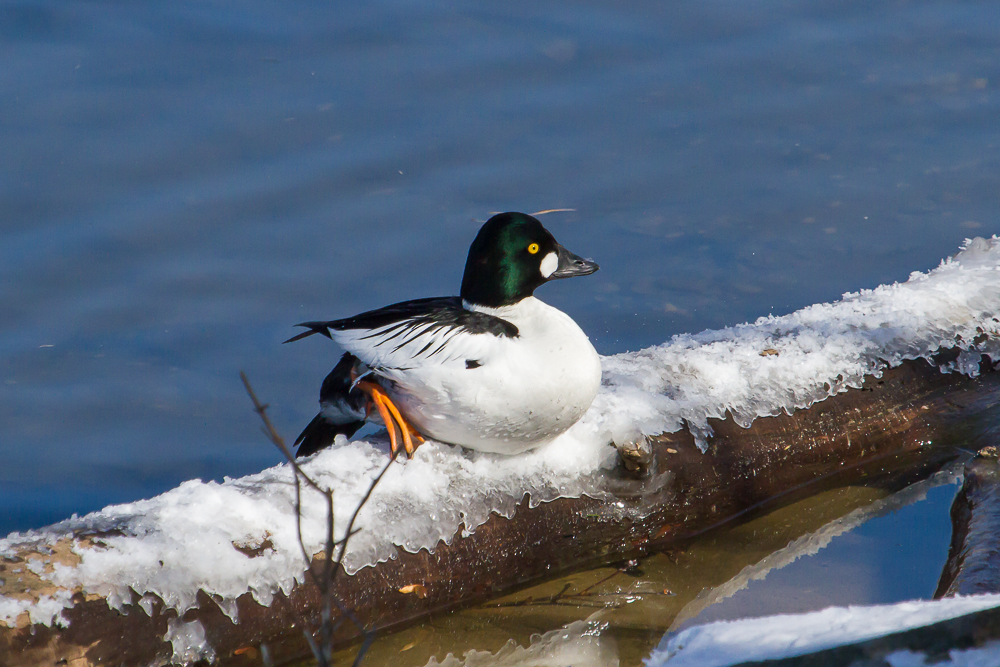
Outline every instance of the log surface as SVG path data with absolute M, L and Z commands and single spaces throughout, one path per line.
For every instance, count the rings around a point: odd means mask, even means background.
M 749 429 L 740 428 L 732 419 L 714 421 L 708 453 L 702 454 L 687 431 L 653 438 L 642 473 L 630 473 L 623 467 L 603 481 L 613 501 L 566 497 L 531 508 L 523 502 L 510 520 L 494 515 L 472 534 L 415 554 L 399 550 L 398 558 L 337 578 L 337 595 L 364 625 L 381 633 L 458 606 L 473 604 L 568 571 L 636 556 L 681 543 L 713 528 L 837 485 L 898 483 L 900 476 L 925 477 L 956 456 L 956 445 L 977 447 L 974 434 L 986 431 L 978 424 L 1000 397 L 1000 377 L 984 359 L 983 372 L 978 378 L 943 373 L 926 361 L 907 362 L 867 380 L 861 389 L 852 389 L 793 414 L 757 419 Z M 0 666 L 45 665 L 64 660 L 75 665 L 117 664 L 136 665 L 169 663 L 172 647 L 163 638 L 168 620 L 177 614 L 156 604 L 150 617 L 134 603 L 125 615 L 109 608 L 104 600 L 77 596 L 75 606 L 63 612 L 68 627 L 0 627 Z M 295 619 L 317 620 L 321 604 L 315 587 L 303 585 L 264 608 L 247 593 L 238 599 L 240 624 L 234 624 L 206 594 L 182 619 L 201 623 L 220 663 L 254 664 L 245 648 L 266 643 L 277 664 L 308 654 Z M 357 639 L 353 624 L 341 623 L 338 638 L 343 643 Z M 426 598 L 399 592 L 412 583 L 425 587 Z

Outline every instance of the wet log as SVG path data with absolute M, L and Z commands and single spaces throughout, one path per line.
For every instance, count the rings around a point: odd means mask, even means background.
M 965 465 L 963 487 L 952 502 L 951 513 L 953 530 L 949 553 L 934 598 L 1000 592 L 1000 463 L 997 459 L 997 447 L 991 446 L 981 450 L 979 454 Z
M 715 420 L 707 454 L 699 451 L 687 431 L 651 438 L 648 453 L 625 452 L 621 469 L 603 481 L 614 501 L 567 497 L 532 508 L 523 503 L 510 520 L 495 515 L 471 534 L 417 553 L 398 551 L 398 558 L 336 579 L 337 596 L 365 627 L 384 633 L 436 613 L 479 602 L 566 571 L 637 556 L 681 543 L 714 528 L 841 484 L 899 484 L 902 479 L 922 479 L 959 455 L 957 446 L 968 447 L 1000 395 L 1000 374 L 990 372 L 992 364 L 985 358 L 979 378 L 943 372 L 926 361 L 907 362 L 855 388 L 792 414 L 757 419 L 748 430 L 731 420 Z M 172 646 L 164 640 L 168 620 L 177 614 L 155 603 L 149 616 L 134 603 L 125 614 L 110 609 L 104 600 L 80 597 L 64 615 L 66 627 L 30 626 L 0 629 L 0 663 L 11 666 L 53 664 L 63 660 L 75 665 L 118 664 L 160 664 L 171 661 Z M 264 608 L 247 593 L 238 599 L 239 623 L 235 625 L 206 594 L 185 614 L 183 621 L 199 620 L 220 664 L 260 664 L 259 646 L 266 645 L 277 665 L 308 653 L 297 622 L 317 620 L 322 603 L 314 586 L 303 585 Z M 348 622 L 337 626 L 338 642 L 356 641 L 357 629 Z M 399 592 L 416 583 L 425 596 Z M 8 587 L 21 584 L 0 571 Z

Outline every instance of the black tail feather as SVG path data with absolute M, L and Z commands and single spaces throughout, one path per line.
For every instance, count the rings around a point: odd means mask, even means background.
M 367 397 L 355 387 L 353 378 L 359 373 L 360 361 L 353 355 L 345 352 L 337 364 L 324 380 L 320 393 L 320 402 L 325 410 L 314 418 L 293 443 L 298 447 L 296 457 L 307 456 L 333 444 L 335 437 L 341 433 L 350 439 L 365 423 Z M 301 334 L 298 338 L 317 333 L 324 333 L 323 323 L 306 323 L 301 326 L 311 326 L 314 330 Z
M 283 344 L 294 342 L 318 333 L 332 339 L 327 322 L 305 322 L 294 325 L 297 326 L 306 327 L 309 329 L 283 342 Z
M 321 412 L 312 420 L 298 437 L 294 443 L 298 448 L 296 452 L 296 457 L 308 456 L 332 445 L 337 434 L 342 434 L 349 438 L 364 425 L 365 421 L 356 421 L 343 424 L 333 424 L 325 419 Z

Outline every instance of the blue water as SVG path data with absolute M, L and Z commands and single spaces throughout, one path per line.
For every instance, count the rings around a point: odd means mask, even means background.
M 340 317 L 404 299 L 457 292 L 468 244 L 491 211 L 572 208 L 543 218 L 563 245 L 602 264 L 597 275 L 543 287 L 538 295 L 573 315 L 604 354 L 648 346 L 674 335 L 780 314 L 932 268 L 967 237 L 1000 230 L 1000 12 L 988 2 L 704 2 L 529 2 L 448 4 L 433 2 L 93 2 L 26 0 L 0 6 L 0 535 L 164 491 L 187 479 L 244 475 L 281 460 L 260 433 L 237 374 L 246 370 L 282 433 L 292 439 L 314 414 L 320 381 L 340 353 L 325 339 L 281 346 L 300 320 Z
M 914 502 L 875 517 L 845 533 L 836 536 L 815 553 L 801 555 L 791 562 L 747 583 L 746 587 L 708 607 L 676 629 L 715 621 L 791 613 L 803 613 L 827 607 L 895 603 L 908 600 L 932 598 L 948 555 L 951 524 L 949 513 L 957 488 L 955 484 L 945 484 L 928 490 Z

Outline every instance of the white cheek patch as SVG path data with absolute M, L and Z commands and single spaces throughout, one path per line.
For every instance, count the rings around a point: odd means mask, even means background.
M 549 252 L 542 260 L 540 266 L 540 272 L 544 278 L 548 279 L 556 269 L 558 265 L 558 258 L 556 252 Z

